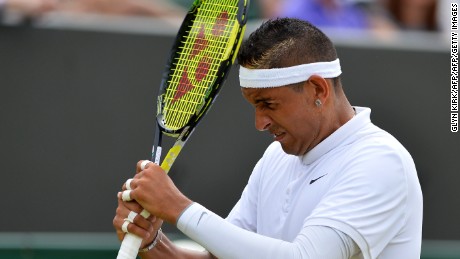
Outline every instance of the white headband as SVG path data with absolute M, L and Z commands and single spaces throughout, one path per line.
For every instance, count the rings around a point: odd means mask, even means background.
M 313 75 L 317 75 L 326 78 L 334 78 L 338 76 L 342 73 L 339 59 L 329 62 L 319 62 L 299 65 L 290 67 L 266 69 L 250 69 L 240 66 L 239 75 L 240 83 L 241 87 L 252 88 L 263 88 L 278 87 L 301 82 L 308 80 Z

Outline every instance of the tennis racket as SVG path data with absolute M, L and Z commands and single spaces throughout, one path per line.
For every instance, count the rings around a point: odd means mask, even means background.
M 226 78 L 235 59 L 244 34 L 249 0 L 195 0 L 185 18 L 179 30 L 163 75 L 157 102 L 157 121 L 152 152 L 152 159 L 155 163 L 160 164 L 162 148 L 161 146 L 163 134 L 177 139 L 160 165 L 167 174 L 184 145 L 200 121 L 212 105 Z M 128 232 L 123 241 L 118 254 L 118 259 L 135 259 L 143 239 Z M 148 217 L 149 213 L 144 210 L 141 215 Z

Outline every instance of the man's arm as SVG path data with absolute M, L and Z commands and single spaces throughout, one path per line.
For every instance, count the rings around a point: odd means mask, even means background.
M 198 204 L 194 203 L 178 190 L 171 180 L 158 165 L 151 163 L 142 171 L 138 172 L 130 184 L 132 190 L 128 192 L 124 186 L 123 190 L 130 196 L 128 200 L 133 199 L 153 215 L 175 225 L 185 234 L 206 248 L 209 252 L 194 252 L 179 248 L 166 239 L 148 253 L 141 255 L 144 259 L 158 257 L 157 253 L 165 253 L 159 258 L 213 258 L 212 255 L 222 258 L 349 258 L 360 251 L 353 239 L 343 233 L 332 228 L 321 226 L 312 226 L 304 227 L 293 242 L 289 242 L 268 237 L 242 229 L 230 223 Z M 117 209 L 118 220 L 113 221 L 118 233 L 121 228 L 121 219 L 124 215 Z M 128 225 L 128 231 L 132 233 L 137 234 L 133 228 L 139 221 Z M 120 192 L 119 198 L 125 196 Z M 148 227 L 144 229 L 154 230 Z M 139 236 L 143 236 L 141 231 Z
M 233 225 L 195 202 L 180 216 L 177 226 L 181 231 L 192 239 L 201 244 L 213 254 L 219 258 L 290 258 L 294 259 L 323 258 L 340 259 L 349 258 L 361 252 L 356 243 L 350 237 L 338 230 L 325 226 L 308 226 L 303 228 L 293 242 L 288 242 L 281 240 L 268 237 L 242 229 Z
M 317 258 L 346 259 L 360 253 L 359 247 L 349 236 L 337 230 L 323 226 L 311 226 L 304 228 L 293 242 L 287 242 L 263 236 L 237 227 L 226 221 L 200 205 L 195 203 L 184 212 L 178 222 L 178 228 L 193 239 L 204 245 L 209 250 L 222 258 L 300 258 L 304 259 Z M 149 221 L 139 216 L 128 227 L 130 232 L 143 237 L 147 228 L 151 238 L 145 238 L 143 247 L 147 247 L 156 238 L 156 244 L 151 250 L 138 253 L 142 259 L 159 258 L 165 258 L 216 259 L 214 255 L 207 251 L 199 251 L 187 249 L 177 246 L 160 231 L 155 230 L 159 228 L 158 221 L 150 220 L 153 224 L 146 223 Z M 122 209 L 117 209 L 117 212 L 122 214 Z M 157 238 L 153 233 L 159 233 Z

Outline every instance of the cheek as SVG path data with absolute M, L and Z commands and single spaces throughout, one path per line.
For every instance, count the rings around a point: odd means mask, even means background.
M 310 132 L 315 128 L 316 123 L 315 114 L 315 110 L 313 110 L 306 104 L 304 99 L 300 98 L 293 98 L 288 105 L 283 106 L 283 108 L 280 112 L 277 117 L 277 121 L 281 127 L 282 127 L 292 135 L 299 137 L 300 136 L 304 136 Z
M 319 126 L 319 123 L 317 119 L 310 115 L 302 114 L 297 114 L 297 116 L 293 117 L 293 120 L 291 120 L 290 125 L 288 125 L 290 131 L 292 135 L 299 139 L 305 139 L 305 141 L 309 140 L 310 138 L 316 134 L 317 134 Z
M 306 122 L 298 122 L 300 123 L 296 123 L 295 126 L 290 130 L 293 130 L 292 133 L 297 139 L 309 139 L 311 135 L 314 135 L 315 130 L 316 132 L 314 125 L 312 125 Z

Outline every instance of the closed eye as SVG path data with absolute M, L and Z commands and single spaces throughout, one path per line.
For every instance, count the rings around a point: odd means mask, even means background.
M 277 105 L 278 104 L 270 100 L 257 100 L 255 103 L 255 107 L 264 110 L 264 109 L 268 109 L 272 110 L 276 108 Z

